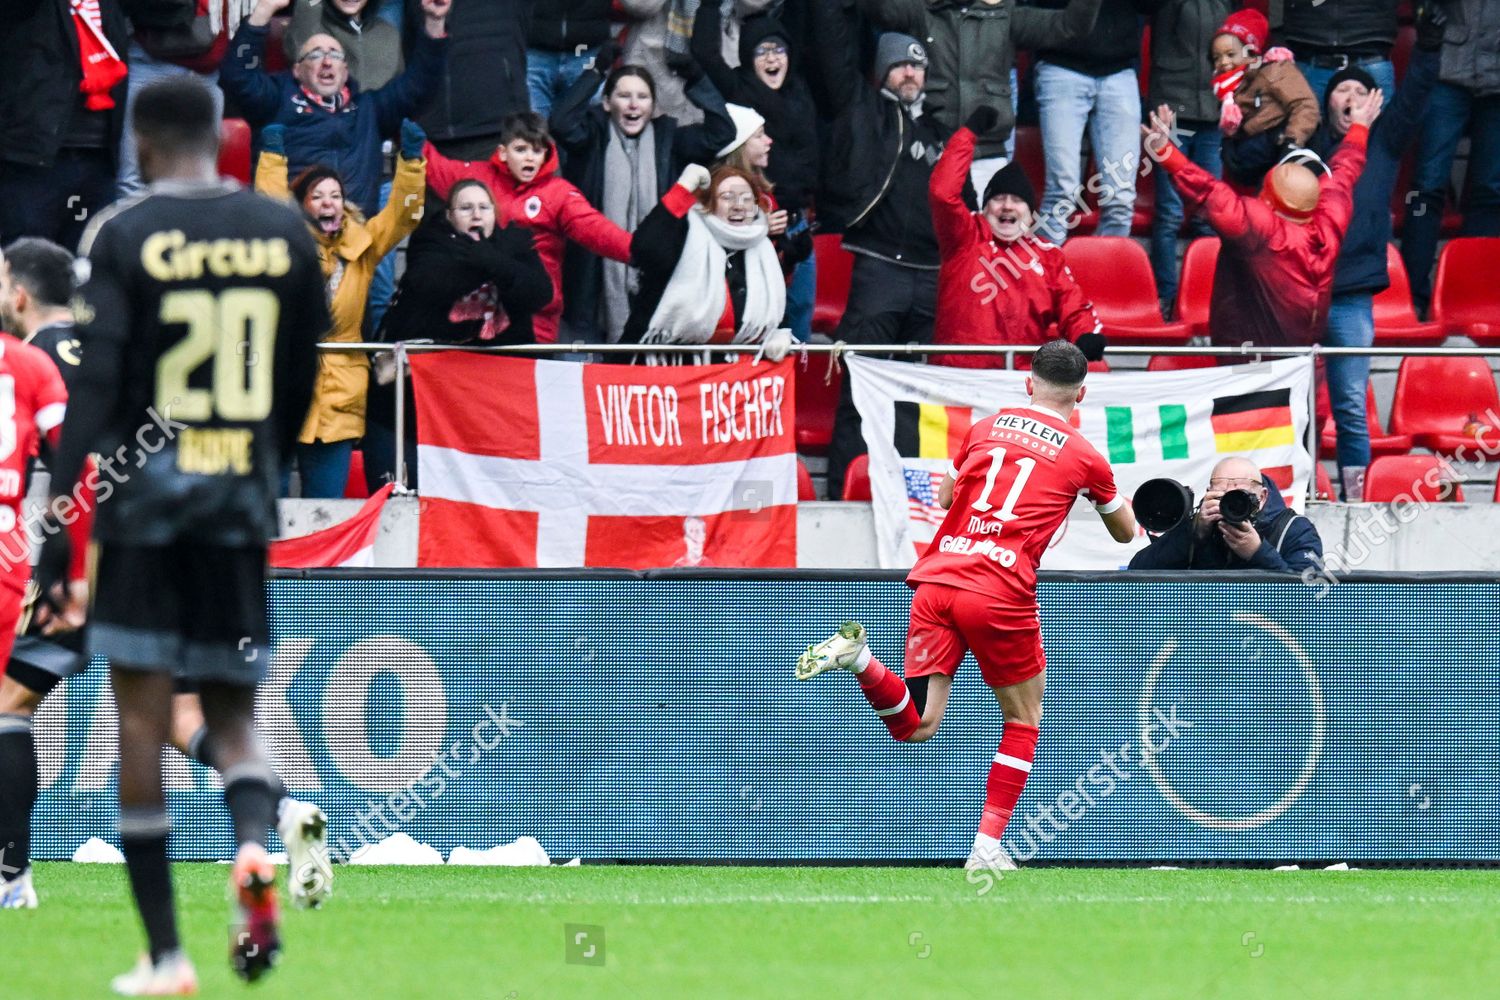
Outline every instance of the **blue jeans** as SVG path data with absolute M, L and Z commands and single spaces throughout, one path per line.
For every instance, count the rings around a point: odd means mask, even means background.
M 195 75 L 207 85 L 215 102 L 216 114 L 223 117 L 223 93 L 217 85 L 218 73 L 196 74 L 173 63 L 157 61 L 136 43 L 132 41 L 129 52 L 129 73 L 127 79 L 126 108 L 126 121 L 120 141 L 117 186 L 119 197 L 126 197 L 137 193 L 147 186 L 139 174 L 138 158 L 131 120 L 134 102 L 141 88 L 151 83 L 184 75 Z
M 810 255 L 795 267 L 787 291 L 786 322 L 796 340 L 806 343 L 811 337 L 811 325 L 816 299 L 816 255 Z
M 396 281 L 395 275 L 397 253 L 393 248 L 378 264 L 372 276 L 367 294 L 366 315 L 368 330 L 372 334 L 377 330 L 394 294 Z M 390 198 L 393 181 L 387 180 L 382 183 L 380 190 L 380 202 L 383 207 Z
M 1441 233 L 1442 219 L 1455 151 L 1468 126 L 1471 138 L 1468 172 L 1469 193 L 1461 234 L 1467 236 L 1500 236 L 1500 96 L 1477 98 L 1471 90 L 1439 82 L 1431 93 L 1416 151 L 1413 184 L 1417 197 L 1408 204 L 1401 251 L 1410 278 L 1413 297 L 1422 308 L 1431 298 L 1431 274 Z
M 329 443 L 297 444 L 294 452 L 296 466 L 300 475 L 300 496 L 306 499 L 335 499 L 344 497 L 350 470 L 354 439 Z M 281 492 L 284 497 L 290 494 L 291 462 L 283 467 L 281 479 Z
M 1340 469 L 1363 468 L 1370 464 L 1370 449 L 1366 400 L 1370 366 L 1369 356 L 1330 356 L 1325 359 L 1331 409 L 1337 431 L 1337 461 Z M 1324 342 L 1326 346 L 1349 347 L 1370 347 L 1374 337 L 1372 296 L 1368 292 L 1337 295 L 1332 299 Z
M 1385 106 L 1390 107 L 1394 99 L 1396 87 L 1395 71 L 1393 61 L 1387 60 L 1360 61 L 1356 65 L 1372 75 L 1377 85 L 1383 92 Z M 1319 111 L 1326 116 L 1326 92 L 1328 83 L 1339 70 L 1332 67 L 1317 67 L 1305 62 L 1298 61 L 1296 65 L 1306 79 L 1313 93 L 1318 99 L 1320 106 Z
M 1136 171 L 1139 163 L 1141 106 L 1137 77 L 1133 68 L 1103 77 L 1092 77 L 1044 62 L 1037 64 L 1035 81 L 1046 164 L 1046 180 L 1039 234 L 1060 246 L 1067 237 L 1067 223 L 1080 187 L 1082 168 L 1082 136 L 1087 127 L 1098 174 L 1089 180 L 1089 190 L 1097 193 L 1100 212 L 1097 236 L 1129 236 L 1134 211 Z
M 1185 212 L 1181 198 L 1165 170 L 1153 163 L 1155 194 L 1155 210 L 1150 239 L 1151 261 L 1159 298 L 1170 301 L 1175 300 L 1179 284 L 1178 250 L 1178 235 L 1181 230 Z M 1190 160 L 1216 177 L 1221 174 L 1221 135 L 1216 122 L 1181 120 L 1178 128 L 1183 141 L 1180 147 Z M 1198 215 L 1189 227 L 1192 238 L 1214 235 L 1204 216 Z
M 532 110 L 545 118 L 549 117 L 554 102 L 562 97 L 584 71 L 600 49 L 596 46 L 576 52 L 562 52 L 531 48 L 527 50 L 527 84 Z

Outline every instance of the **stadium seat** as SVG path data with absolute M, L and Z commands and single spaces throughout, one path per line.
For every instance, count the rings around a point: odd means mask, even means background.
M 796 421 L 796 448 L 802 452 L 821 455 L 826 453 L 830 443 L 835 416 L 839 401 L 844 371 L 841 367 L 832 373 L 831 381 L 825 384 L 829 357 L 820 355 L 794 360 Z
M 1496 422 L 1486 414 L 1500 414 L 1500 392 L 1486 358 L 1477 357 L 1406 357 L 1399 368 L 1390 421 L 1391 433 L 1411 435 L 1416 445 L 1444 455 L 1454 455 L 1460 448 L 1474 450 L 1479 447 L 1476 437 L 1466 428 L 1473 422 L 1492 424 Z
M 1495 503 L 1500 503 L 1500 478 L 1497 478 L 1493 498 L 1492 498 Z
M 1462 487 L 1452 469 L 1437 455 L 1384 456 L 1372 462 L 1366 473 L 1364 492 L 1364 502 L 1392 502 L 1402 497 L 1433 502 L 1464 502 Z M 1432 474 L 1433 469 L 1440 470 L 1440 474 Z
M 1018 126 L 1014 129 L 1015 143 L 1015 161 L 1019 163 L 1040 198 L 1045 188 L 1045 155 L 1039 126 Z
M 815 489 L 810 472 L 802 459 L 797 457 L 797 496 L 798 502 L 813 501 L 817 499 Z
M 1382 346 L 1401 346 L 1418 347 L 1439 346 L 1448 335 L 1442 325 L 1436 322 L 1423 323 L 1419 320 L 1412 306 L 1409 278 L 1396 244 L 1388 244 L 1387 263 L 1389 286 L 1373 298 L 1374 344 Z
M 845 501 L 859 501 L 868 502 L 872 499 L 868 467 L 868 454 L 862 454 L 853 459 L 847 466 L 842 496 Z
M 351 457 L 349 473 L 344 492 L 344 499 L 369 499 L 369 492 L 365 477 L 363 454 L 362 449 L 353 449 Z
M 1211 296 L 1220 242 L 1217 237 L 1202 237 L 1191 242 L 1185 254 L 1180 277 L 1176 313 L 1177 321 L 1189 325 L 1194 336 L 1207 336 Z
M 1155 355 L 1150 358 L 1146 370 L 1152 372 L 1172 371 L 1216 367 L 1218 363 L 1216 357 L 1204 355 L 1171 354 L 1173 355 Z
M 845 310 L 849 293 L 853 262 L 853 255 L 841 247 L 841 236 L 835 235 L 815 235 L 813 239 L 816 262 L 816 288 L 812 327 L 814 331 L 831 335 L 837 328 Z
M 1410 452 L 1414 442 L 1409 434 L 1386 434 L 1380 423 L 1373 384 L 1367 383 L 1367 425 L 1372 459 L 1389 455 L 1403 455 Z M 1332 459 L 1336 457 L 1336 425 L 1331 419 L 1321 426 L 1319 454 L 1321 458 Z M 1331 409 L 1328 398 L 1326 383 L 1319 383 L 1318 408 L 1320 415 L 1327 415 Z
M 251 128 L 243 118 L 225 118 L 221 124 L 221 142 L 218 161 L 218 171 L 221 176 L 235 179 L 246 185 L 251 184 Z
M 1315 498 L 1319 500 L 1330 501 L 1335 499 L 1330 475 L 1322 463 L 1318 461 L 1315 465 Z
M 1450 240 L 1441 253 L 1434 282 L 1431 317 L 1448 334 L 1467 336 L 1480 346 L 1500 346 L 1500 282 L 1496 282 L 1494 265 L 1500 254 L 1500 238 L 1469 237 Z
M 1145 248 L 1132 239 L 1121 237 L 1074 237 L 1064 245 L 1063 252 L 1078 282 L 1099 313 L 1105 337 L 1117 344 L 1185 344 L 1194 333 L 1187 323 L 1162 321 L 1154 278 Z

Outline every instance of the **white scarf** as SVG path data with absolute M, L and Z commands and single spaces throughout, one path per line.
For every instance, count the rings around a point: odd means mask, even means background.
M 727 291 L 725 275 L 728 252 L 743 250 L 746 285 L 745 301 L 732 342 L 738 344 L 759 343 L 780 325 L 785 310 L 786 290 L 779 262 L 767 232 L 768 223 L 763 211 L 748 225 L 734 226 L 694 205 L 687 215 L 688 235 L 681 254 L 641 342 L 699 344 L 710 342 L 724 310 Z
M 237 31 L 242 18 L 250 13 L 255 5 L 255 0 L 210 0 L 209 7 L 210 29 L 216 36 L 227 28 L 227 34 L 232 37 Z

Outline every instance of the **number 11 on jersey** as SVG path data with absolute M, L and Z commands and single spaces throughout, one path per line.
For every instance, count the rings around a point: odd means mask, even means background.
M 995 510 L 990 500 L 1006 456 L 1007 449 L 1001 447 L 989 449 L 991 461 L 986 477 L 985 487 L 979 496 L 970 506 L 983 514 L 994 510 L 993 516 L 1003 522 L 1016 519 L 1015 506 L 1019 501 L 1037 461 L 1029 456 L 1016 459 L 1014 463 L 1017 469 L 1009 491 L 999 509 Z

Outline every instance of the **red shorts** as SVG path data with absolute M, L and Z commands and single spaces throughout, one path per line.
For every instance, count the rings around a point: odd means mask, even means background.
M 1028 616 L 985 595 L 940 584 L 920 583 L 914 593 L 910 615 L 904 671 L 906 678 L 942 674 L 952 677 L 965 653 L 972 649 L 986 684 L 992 687 L 1007 687 L 1027 681 L 1045 670 L 1045 660 L 1039 625 L 1033 615 Z

